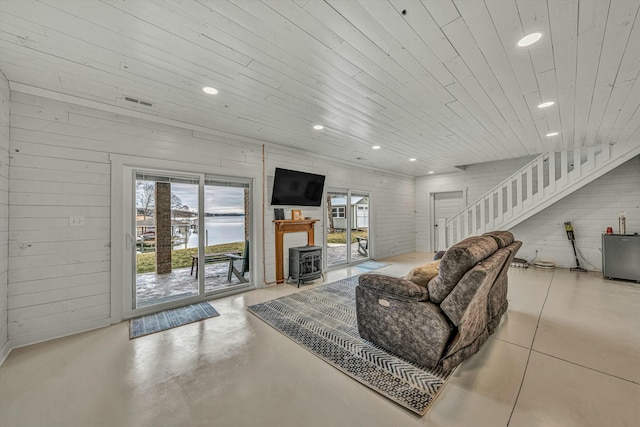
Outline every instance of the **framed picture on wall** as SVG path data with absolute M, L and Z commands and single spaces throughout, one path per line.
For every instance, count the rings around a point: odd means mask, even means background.
M 284 220 L 284 209 L 280 208 L 275 208 L 274 211 L 274 219 L 277 220 Z
M 295 209 L 291 211 L 292 215 L 292 220 L 302 220 L 303 218 L 301 210 L 295 210 Z

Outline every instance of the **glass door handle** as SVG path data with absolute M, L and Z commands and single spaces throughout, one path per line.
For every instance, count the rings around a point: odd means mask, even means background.
M 135 243 L 135 239 L 133 235 L 130 233 L 126 233 L 126 247 L 128 248 L 132 247 Z

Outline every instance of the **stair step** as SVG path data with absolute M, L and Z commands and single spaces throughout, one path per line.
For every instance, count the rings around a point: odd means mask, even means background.
M 640 153 L 640 144 L 629 141 L 624 144 L 594 146 L 580 149 L 557 152 L 547 152 L 540 155 L 445 222 L 443 227 L 439 227 L 439 242 L 446 242 L 446 246 L 437 249 L 443 249 L 471 235 L 478 235 L 490 230 L 511 228 L 632 158 Z M 469 215 L 473 216 L 469 225 Z M 469 233 L 470 228 L 476 232 Z M 481 218 L 478 224 L 476 217 Z M 496 198 L 499 202 L 494 206 Z M 515 191 L 512 190 L 515 182 Z

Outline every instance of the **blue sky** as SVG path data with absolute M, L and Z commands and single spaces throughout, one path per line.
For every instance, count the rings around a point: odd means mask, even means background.
M 243 213 L 244 207 L 244 189 L 235 187 L 205 186 L 205 213 Z M 180 198 L 184 204 L 188 206 L 191 211 L 196 212 L 198 203 L 198 186 L 191 184 L 184 184 L 172 183 L 172 192 Z

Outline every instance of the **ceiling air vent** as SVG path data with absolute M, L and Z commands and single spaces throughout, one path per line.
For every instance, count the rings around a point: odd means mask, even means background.
M 132 97 L 126 96 L 124 98 L 126 101 L 141 105 L 149 107 L 152 107 L 153 105 L 151 102 L 140 100 Z

